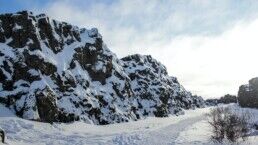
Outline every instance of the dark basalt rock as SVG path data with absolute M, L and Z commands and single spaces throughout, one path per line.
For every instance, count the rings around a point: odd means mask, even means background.
M 197 106 L 196 107 L 200 108 L 204 107 L 204 102 L 205 102 L 203 98 L 200 96 L 194 95 L 192 96 L 193 98 L 193 104 Z
M 40 48 L 39 42 L 36 35 L 36 30 L 32 22 L 34 21 L 31 19 L 29 19 L 29 12 L 25 11 L 14 14 L 10 14 L 0 15 L 1 25 L 2 31 L 0 31 L 0 34 L 1 42 L 4 43 L 6 39 L 12 38 L 12 40 L 8 45 L 15 48 L 21 48 L 25 46 L 27 46 L 32 50 L 36 48 Z M 30 40 L 31 40 L 31 43 L 29 44 L 26 43 Z
M 43 89 L 45 90 L 41 90 L 35 93 L 36 100 L 36 104 L 38 111 L 40 119 L 40 121 L 45 122 L 50 122 L 50 123 L 58 121 L 58 107 L 57 107 L 55 98 L 56 98 L 52 91 L 48 88 Z
M 164 104 L 161 104 L 159 107 L 158 105 L 156 111 L 154 111 L 154 115 L 157 117 L 167 117 L 169 113 L 168 107 Z
M 245 85 L 243 85 L 239 87 L 238 96 L 237 98 L 240 106 L 245 107 L 258 108 L 258 78 L 254 78 L 250 80 L 249 79 L 249 84 Z
M 75 121 L 79 121 L 80 118 L 78 118 L 80 117 L 72 113 L 69 113 L 59 112 L 58 116 L 58 120 L 55 120 L 55 122 L 62 122 L 67 123 Z
M 93 33 L 89 36 L 97 39 L 96 40 L 94 44 L 85 43 L 87 44 L 82 48 L 76 48 L 75 51 L 78 52 L 74 54 L 74 58 L 70 65 L 71 68 L 75 67 L 74 61 L 78 61 L 81 66 L 86 70 L 87 70 L 89 74 L 93 81 L 98 81 L 102 83 L 103 85 L 107 82 L 105 82 L 106 78 L 110 77 L 112 74 L 113 67 L 112 60 L 113 59 L 112 55 L 103 54 L 102 45 L 103 42 L 102 39 L 98 38 L 96 32 L 97 34 L 97 30 L 93 29 Z M 98 65 L 103 65 L 100 67 L 105 68 L 104 70 L 102 69 L 99 70 L 95 67 L 98 67 Z M 93 48 L 95 49 L 90 49 Z
M 4 129 L 3 131 L 0 127 L 0 134 L 1 142 L 4 143 L 5 143 L 5 134 Z
M 38 20 L 38 24 L 40 36 L 42 40 L 45 40 L 49 43 L 44 43 L 52 49 L 54 53 L 60 52 L 63 48 L 62 44 L 58 42 L 58 39 L 57 41 L 53 34 L 52 26 L 50 25 L 50 21 L 48 17 L 43 17 Z
M 153 114 L 158 117 L 164 117 L 169 115 L 167 114 L 174 114 L 174 112 L 180 112 L 181 110 L 180 108 L 188 109 L 198 107 L 204 107 L 204 100 L 200 97 L 194 96 L 189 92 L 188 92 L 178 83 L 177 79 L 173 77 L 169 77 L 166 70 L 166 67 L 148 55 L 144 56 L 137 54 L 121 58 L 124 62 L 124 67 L 126 72 L 132 81 L 133 84 L 138 84 L 133 86 L 133 90 L 136 95 L 138 99 L 139 106 L 143 106 L 143 104 L 147 102 L 150 104 L 154 103 L 156 110 L 151 111 L 147 111 L 143 108 L 139 107 L 139 110 L 145 111 L 145 114 Z
M 43 59 L 36 55 L 31 55 L 25 50 L 23 54 L 24 55 L 25 63 L 29 68 L 32 68 L 36 70 L 40 70 L 43 74 L 48 75 L 50 75 L 57 71 L 57 70 L 56 66 L 48 62 L 45 62 L 44 59 Z

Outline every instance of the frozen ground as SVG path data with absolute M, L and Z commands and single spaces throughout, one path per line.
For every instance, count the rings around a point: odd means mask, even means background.
M 206 108 L 186 111 L 185 115 L 177 116 L 172 116 L 165 118 L 149 118 L 140 121 L 109 125 L 103 126 L 99 126 L 87 124 L 81 122 L 77 122 L 69 124 L 53 124 L 53 125 L 25 120 L 15 117 L 11 111 L 0 105 L 0 126 L 6 131 L 7 137 L 7 144 L 10 145 L 103 145 L 152 145 L 156 145 L 160 144 L 165 145 L 208 145 L 213 143 L 209 140 L 210 134 L 210 130 L 205 115 L 209 110 L 211 108 Z M 250 136 L 248 142 L 242 143 L 244 144 L 258 145 L 258 137 L 254 136 Z M 258 111 L 249 109 L 257 116 L 253 119 L 258 119 Z

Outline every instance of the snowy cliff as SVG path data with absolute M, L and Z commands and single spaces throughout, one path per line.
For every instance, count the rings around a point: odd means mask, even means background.
M 10 108 L 19 116 L 26 119 L 35 120 L 46 122 L 70 122 L 76 120 L 82 120 L 86 122 L 97 124 L 108 124 L 117 122 L 126 122 L 130 120 L 136 120 L 150 116 L 164 117 L 173 114 L 181 113 L 183 109 L 188 109 L 198 107 L 203 107 L 204 103 L 202 97 L 194 96 L 180 85 L 176 78 L 168 76 L 166 69 L 164 66 L 150 56 L 134 55 L 120 59 L 107 48 L 96 28 L 91 29 L 79 28 L 64 22 L 60 22 L 49 18 L 45 14 L 35 15 L 31 12 L 25 11 L 12 14 L 4 14 L 0 15 L 0 102 Z

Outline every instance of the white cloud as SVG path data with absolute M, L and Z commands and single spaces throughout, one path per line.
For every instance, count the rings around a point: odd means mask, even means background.
M 229 30 L 220 35 L 212 37 L 208 36 L 187 36 L 174 39 L 171 43 L 165 46 L 161 46 L 159 50 L 152 49 L 148 51 L 167 66 L 169 73 L 178 77 L 185 87 L 200 95 L 208 97 L 217 97 L 227 93 L 237 94 L 238 88 L 241 84 L 245 84 L 250 78 L 258 76 L 258 69 L 257 65 L 258 59 L 257 55 L 258 53 L 258 45 L 257 41 L 258 35 L 258 19 L 257 19 L 249 23 L 242 23 L 238 24 Z
M 170 74 L 178 77 L 179 79 L 186 88 L 196 93 L 205 97 L 218 97 L 226 93 L 231 93 L 236 94 L 239 86 L 258 74 L 258 70 L 255 66 L 258 57 L 256 57 L 258 45 L 256 41 L 258 33 L 257 19 L 258 6 L 258 2 L 253 0 L 239 1 L 232 0 L 218 1 L 210 0 L 202 1 L 198 0 L 186 1 L 172 1 L 164 0 L 160 1 L 152 0 L 124 0 L 112 2 L 91 1 L 67 0 L 64 1 L 58 0 L 45 5 L 45 11 L 52 17 L 61 20 L 70 22 L 73 24 L 88 28 L 97 27 L 104 38 L 104 40 L 113 52 L 114 51 L 120 57 L 135 53 L 149 54 L 166 65 Z

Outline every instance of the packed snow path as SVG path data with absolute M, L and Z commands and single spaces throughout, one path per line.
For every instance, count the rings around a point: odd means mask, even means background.
M 0 105 L 0 126 L 6 131 L 7 137 L 7 144 L 10 145 L 82 145 L 152 145 L 195 145 L 193 144 L 202 145 L 212 144 L 209 139 L 210 133 L 205 114 L 209 111 L 209 108 L 198 109 L 186 111 L 185 115 L 176 116 L 172 116 L 164 118 L 148 118 L 140 121 L 117 124 L 114 124 L 103 126 L 92 125 L 80 122 L 77 122 L 69 124 L 55 124 L 51 125 L 46 123 L 35 122 L 22 119 L 16 117 L 6 108 Z M 255 137 L 250 140 L 251 144 L 258 141 Z
M 180 133 L 187 129 L 190 126 L 200 121 L 205 119 L 204 115 L 199 116 L 183 120 L 174 124 L 169 125 L 158 129 L 152 130 L 145 130 L 134 133 L 131 134 L 133 135 L 124 135 L 116 136 L 116 138 L 112 141 L 116 144 L 126 144 L 131 145 L 129 144 L 142 145 L 144 144 L 149 145 L 153 144 L 156 145 L 160 144 L 165 145 L 172 145 L 179 144 L 181 143 L 177 143 L 177 139 L 180 135 Z

